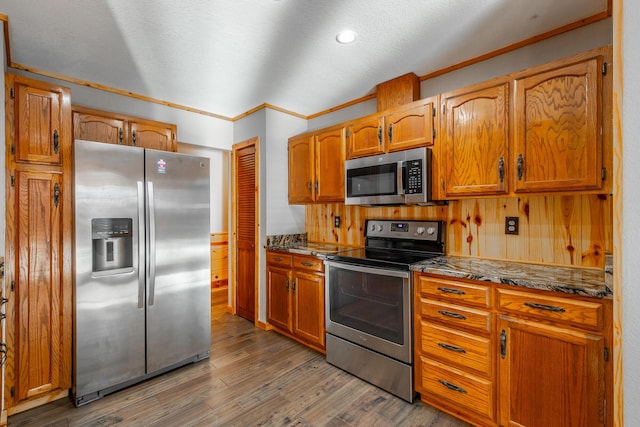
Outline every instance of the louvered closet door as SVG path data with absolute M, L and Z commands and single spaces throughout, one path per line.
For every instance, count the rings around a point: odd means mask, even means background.
M 237 200 L 236 211 L 237 237 L 237 256 L 236 275 L 237 279 L 236 290 L 236 304 L 237 314 L 251 321 L 255 321 L 255 268 L 256 204 L 256 155 L 255 144 L 237 150 L 236 163 Z

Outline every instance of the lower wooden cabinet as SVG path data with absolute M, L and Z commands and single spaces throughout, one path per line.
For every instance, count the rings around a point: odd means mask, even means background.
M 324 265 L 321 259 L 313 256 L 295 255 L 283 252 L 267 251 L 267 322 L 276 330 L 322 352 L 325 352 L 324 283 Z
M 612 344 L 611 315 L 611 300 L 572 296 L 550 291 L 532 290 L 464 279 L 456 280 L 416 272 L 414 297 L 415 307 L 415 384 L 422 401 L 452 414 L 475 425 L 486 426 L 612 426 L 612 394 L 613 372 L 609 354 Z

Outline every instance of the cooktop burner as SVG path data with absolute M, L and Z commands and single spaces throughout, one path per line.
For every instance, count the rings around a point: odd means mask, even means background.
M 403 221 L 387 220 L 367 220 L 365 224 L 365 247 L 351 249 L 326 256 L 327 259 L 360 265 L 409 270 L 411 265 L 444 254 L 444 223 L 440 221 L 423 221 L 407 220 Z

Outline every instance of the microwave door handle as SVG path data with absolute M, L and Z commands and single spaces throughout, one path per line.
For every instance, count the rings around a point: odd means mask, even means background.
M 398 169 L 400 173 L 398 173 L 398 194 L 401 195 L 405 195 L 406 191 L 406 185 L 408 180 L 407 176 L 407 172 L 406 161 L 399 161 L 398 164 Z

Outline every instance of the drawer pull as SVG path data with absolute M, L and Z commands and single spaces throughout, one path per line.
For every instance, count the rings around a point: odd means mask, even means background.
M 531 308 L 545 310 L 555 312 L 565 312 L 565 309 L 557 306 L 542 304 L 530 302 L 525 302 L 524 305 Z
M 280 257 L 274 257 L 274 260 L 277 261 L 281 261 L 284 260 Z
M 454 391 L 467 394 L 466 393 L 468 392 L 466 390 L 460 387 L 441 379 L 440 378 L 439 382 L 448 388 Z
M 506 354 L 506 332 L 503 328 L 500 335 L 500 350 L 501 358 L 505 360 Z
M 464 315 L 457 313 L 444 310 L 438 310 L 438 313 L 445 316 L 451 317 L 457 319 L 464 320 L 468 319 Z
M 464 295 L 465 293 L 465 292 L 460 290 L 451 288 L 443 287 L 438 287 L 437 289 L 442 292 L 447 293 L 449 293 L 459 295 Z
M 304 261 L 300 264 L 304 265 L 302 266 L 311 267 L 314 265 L 312 262 Z
M 443 343 L 438 343 L 438 346 L 447 350 L 459 353 L 467 353 L 465 352 L 467 351 L 462 348 L 454 346 L 449 344 Z

